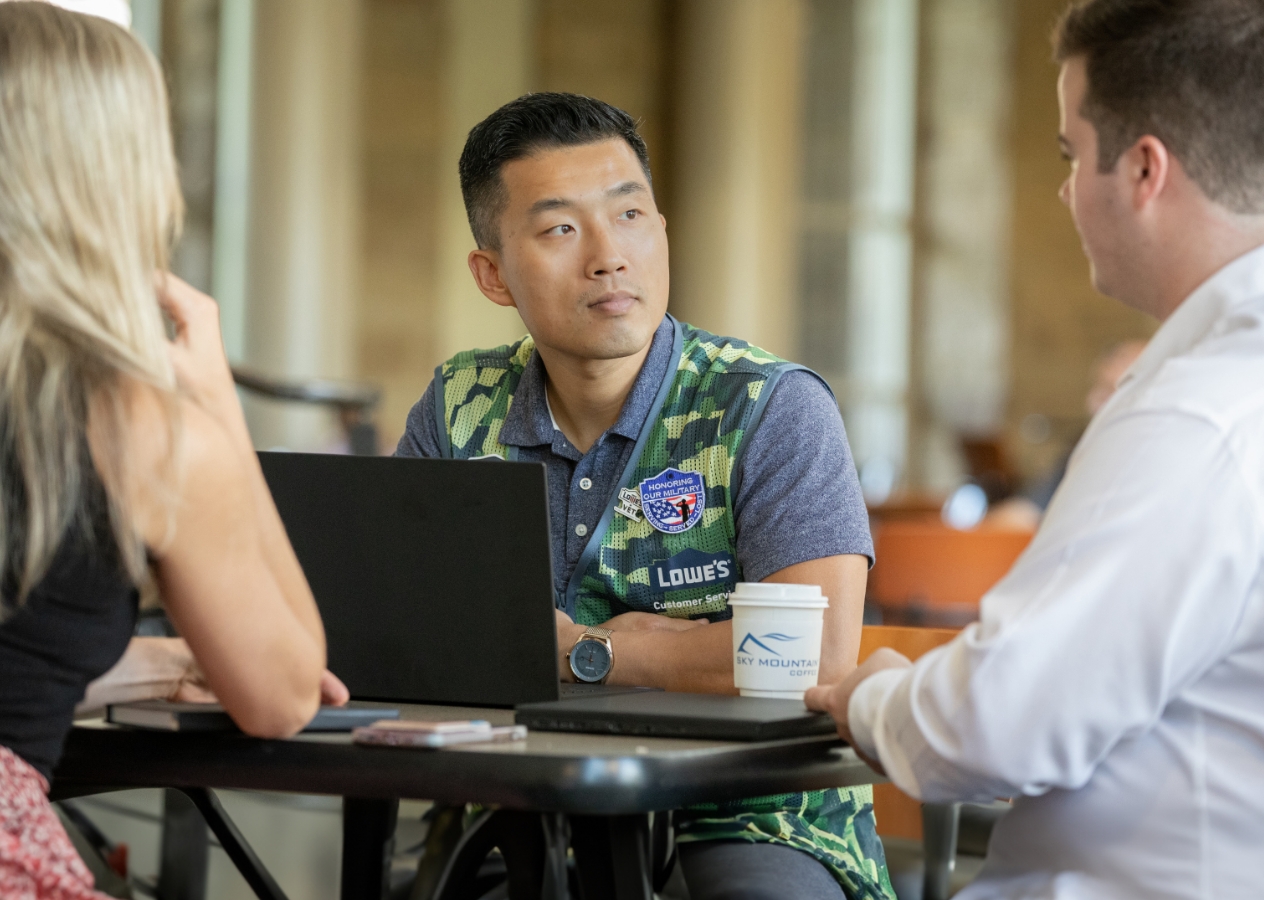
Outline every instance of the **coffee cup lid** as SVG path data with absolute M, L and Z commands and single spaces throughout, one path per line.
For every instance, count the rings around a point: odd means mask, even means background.
M 786 584 L 782 583 L 754 583 L 742 582 L 737 584 L 728 601 L 730 606 L 749 606 L 815 608 L 828 607 L 828 598 L 822 596 L 819 585 Z

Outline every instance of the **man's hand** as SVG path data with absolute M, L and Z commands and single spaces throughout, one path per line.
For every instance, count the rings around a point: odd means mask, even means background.
M 629 612 L 614 617 L 599 626 L 611 631 L 626 634 L 637 632 L 643 634 L 654 632 L 663 633 L 677 633 L 690 630 L 709 623 L 706 619 L 692 620 L 678 619 L 649 613 Z M 559 679 L 566 684 L 576 681 L 566 656 L 585 630 L 586 626 L 575 624 L 567 614 L 560 610 L 555 610 L 557 633 Z
M 856 688 L 867 678 L 877 672 L 886 669 L 911 667 L 911 661 L 891 648 L 879 648 L 863 663 L 836 685 L 819 685 L 808 690 L 803 700 L 809 709 L 829 713 L 834 720 L 840 737 L 847 741 L 864 761 L 878 773 L 886 775 L 880 762 L 868 757 L 855 748 L 849 727 L 848 714 L 850 699 Z
M 674 632 L 687 631 L 699 626 L 708 624 L 709 620 L 704 618 L 695 620 L 681 619 L 657 614 L 638 612 L 626 612 L 602 623 L 601 627 L 615 632 L 638 631 L 665 631 Z

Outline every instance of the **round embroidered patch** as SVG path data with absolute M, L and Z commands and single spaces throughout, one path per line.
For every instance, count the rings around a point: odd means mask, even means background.
M 658 531 L 670 534 L 681 533 L 693 527 L 701 518 L 705 505 L 705 483 L 702 474 L 667 468 L 658 475 L 640 482 L 639 489 L 642 512 L 651 525 Z

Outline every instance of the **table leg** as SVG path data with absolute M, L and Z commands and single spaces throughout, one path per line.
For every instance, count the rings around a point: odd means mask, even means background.
M 568 850 L 570 843 L 569 829 L 565 815 L 558 813 L 542 813 L 541 818 L 545 839 L 545 860 L 543 882 L 541 893 L 542 900 L 570 900 L 568 866 Z
M 286 896 L 274 878 L 263 865 L 236 825 L 223 808 L 218 798 L 212 790 L 204 788 L 190 788 L 184 790 L 184 794 L 197 808 L 206 824 L 203 829 L 203 840 L 205 844 L 205 827 L 209 827 L 219 841 L 221 846 L 259 900 L 287 900 Z M 202 876 L 203 889 L 199 897 L 205 897 L 205 867 Z M 167 900 L 168 895 L 161 893 L 161 880 L 159 897 Z M 168 861 L 164 858 L 164 870 Z
M 570 816 L 571 844 L 574 850 L 582 895 L 587 900 L 614 898 L 618 900 L 652 900 L 649 817 L 644 814 L 621 816 Z
M 646 814 L 609 817 L 609 824 L 611 859 L 614 882 L 614 900 L 652 900 L 649 822 Z
M 950 889 L 950 883 L 955 863 L 958 836 L 960 803 L 942 804 L 924 803 L 922 808 L 924 855 L 924 876 L 923 897 L 927 900 L 948 900 Z
M 209 851 L 207 825 L 194 802 L 179 790 L 167 789 L 163 791 L 163 805 L 160 858 L 157 893 L 165 900 L 205 900 L 207 892 L 207 879 Z
M 343 840 L 341 896 L 344 900 L 376 900 L 387 897 L 390 889 L 390 869 L 398 810 L 398 800 L 367 799 L 346 797 L 343 804 Z

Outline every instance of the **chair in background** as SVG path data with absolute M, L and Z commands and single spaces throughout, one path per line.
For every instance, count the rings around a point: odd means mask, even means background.
M 1018 488 L 1021 480 L 1019 474 L 1010 457 L 1006 441 L 1002 435 L 960 435 L 959 444 L 971 482 L 983 488 L 990 503 L 995 503 L 1013 495 Z
M 877 561 L 869 576 L 868 601 L 881 610 L 883 623 L 891 625 L 961 627 L 978 618 L 978 603 L 986 592 L 999 581 L 1030 542 L 1033 532 L 983 525 L 971 531 L 959 531 L 932 519 L 896 519 L 875 523 L 874 538 Z
M 946 497 L 939 493 L 903 491 L 895 494 L 878 504 L 869 506 L 870 522 L 875 525 L 891 521 L 931 521 L 938 520 Z
M 1009 806 L 1003 800 L 993 804 L 924 804 L 899 790 L 893 783 L 874 785 L 874 809 L 878 832 L 887 846 L 893 879 L 902 900 L 907 900 L 910 893 L 924 900 L 945 900 L 951 895 L 959 852 L 981 859 L 985 852 L 992 828 Z M 952 640 L 958 632 L 954 629 L 881 626 L 864 626 L 858 658 L 863 661 L 880 647 L 888 647 L 913 660 Z M 911 846 L 920 843 L 921 881 L 918 895 L 916 879 L 901 879 L 900 865 L 892 849 Z M 912 892 L 905 882 L 912 880 Z
M 346 439 L 348 451 L 353 455 L 377 455 L 380 449 L 374 415 L 381 399 L 381 389 L 375 385 L 356 382 L 321 380 L 286 380 L 273 377 L 245 367 L 235 366 L 232 370 L 234 380 L 238 386 L 252 393 L 269 399 L 329 407 L 337 411 Z

